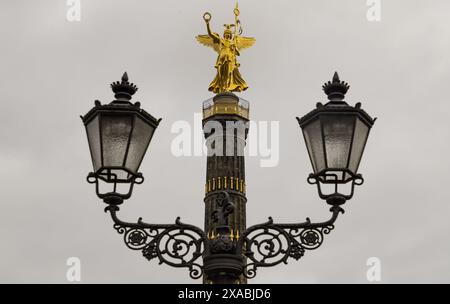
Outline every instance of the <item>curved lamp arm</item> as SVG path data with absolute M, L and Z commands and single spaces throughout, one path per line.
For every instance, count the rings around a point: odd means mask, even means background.
M 136 223 L 124 222 L 117 217 L 118 206 L 114 205 L 110 205 L 105 208 L 105 212 L 109 210 L 115 228 L 119 234 L 123 234 L 125 243 L 127 247 L 133 250 L 141 250 L 144 257 L 150 260 L 158 258 L 160 264 L 167 264 L 174 267 L 188 267 L 191 278 L 197 279 L 203 276 L 203 267 L 197 261 L 203 254 L 205 246 L 206 236 L 202 229 L 192 225 L 182 223 L 179 217 L 176 219 L 175 224 L 152 224 L 144 223 L 140 217 Z
M 334 224 L 339 214 L 345 212 L 341 207 L 336 205 L 331 207 L 332 215 L 330 219 L 324 222 L 316 223 L 312 223 L 308 217 L 305 222 L 294 224 L 275 224 L 270 216 L 268 222 L 249 227 L 243 234 L 240 240 L 243 244 L 237 248 L 242 248 L 244 254 L 250 261 L 244 266 L 243 275 L 248 278 L 252 278 L 256 276 L 256 271 L 258 267 L 269 267 L 274 266 L 282 262 L 286 264 L 289 257 L 298 260 L 304 256 L 305 251 L 316 249 L 322 244 L 325 235 L 330 233 L 334 228 Z

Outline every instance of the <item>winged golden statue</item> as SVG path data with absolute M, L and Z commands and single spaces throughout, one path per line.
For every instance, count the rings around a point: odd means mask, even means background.
M 218 54 L 217 60 L 215 66 L 217 73 L 214 79 L 209 86 L 209 90 L 215 93 L 228 92 L 240 92 L 245 90 L 249 87 L 242 77 L 238 69 L 240 65 L 237 61 L 237 56 L 239 56 L 241 50 L 251 47 L 255 42 L 254 38 L 241 36 L 242 32 L 242 28 L 238 17 L 240 13 L 237 4 L 234 10 L 235 20 L 235 24 L 224 24 L 225 28 L 222 39 L 219 34 L 211 31 L 209 23 L 211 19 L 211 14 L 207 12 L 202 16 L 206 24 L 208 35 L 198 35 L 196 38 L 201 44 L 213 48 Z

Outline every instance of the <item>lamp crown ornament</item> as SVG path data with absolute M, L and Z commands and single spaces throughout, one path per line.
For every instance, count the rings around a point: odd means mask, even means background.
M 343 81 L 340 81 L 339 76 L 337 72 L 335 72 L 332 81 L 329 81 L 322 86 L 323 90 L 328 97 L 329 101 L 342 101 L 350 87 L 347 82 Z
M 111 86 L 112 90 L 115 94 L 115 98 L 119 101 L 129 101 L 139 88 L 134 84 L 129 82 L 128 80 L 129 80 L 127 72 L 125 72 L 122 77 L 120 82 L 118 81 L 112 83 Z

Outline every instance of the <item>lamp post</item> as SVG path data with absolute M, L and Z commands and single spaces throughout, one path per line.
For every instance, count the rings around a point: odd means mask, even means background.
M 370 130 L 375 120 L 362 110 L 359 103 L 353 108 L 343 100 L 349 86 L 335 73 L 332 81 L 324 84 L 323 89 L 330 101 L 324 105 L 318 102 L 316 109 L 301 118 L 297 118 L 303 134 L 314 171 L 308 178 L 308 183 L 317 185 L 319 196 L 331 206 L 331 218 L 325 222 L 314 223 L 308 218 L 304 222 L 292 224 L 276 224 L 271 217 L 264 223 L 245 228 L 245 184 L 243 156 L 235 154 L 228 159 L 222 158 L 227 156 L 208 157 L 208 164 L 205 203 L 205 229 L 182 223 L 178 217 L 174 224 L 148 224 L 139 219 L 136 223 L 122 221 L 118 217 L 119 205 L 131 197 L 134 184 L 142 184 L 143 176 L 138 171 L 141 162 L 160 121 L 142 109 L 139 103 L 131 103 L 132 96 L 138 88 L 128 81 L 126 72 L 121 81 L 111 84 L 116 99 L 106 106 L 95 100 L 95 107 L 82 117 L 86 129 L 94 170 L 86 177 L 89 183 L 95 184 L 97 194 L 108 206 L 104 209 L 110 213 L 116 230 L 123 235 L 125 244 L 131 249 L 140 251 L 147 260 L 156 259 L 160 262 L 174 267 L 187 268 L 191 277 L 197 279 L 203 276 L 205 283 L 246 283 L 247 279 L 255 277 L 258 268 L 275 266 L 287 262 L 289 258 L 300 259 L 306 251 L 318 248 L 322 243 L 325 235 L 330 233 L 339 214 L 344 212 L 342 205 L 353 196 L 355 185 L 363 184 L 363 178 L 357 171 Z M 204 124 L 205 137 L 210 141 L 210 132 L 206 130 L 205 124 L 213 119 L 221 125 L 230 120 L 248 122 L 248 104 L 230 92 L 216 94 L 214 99 L 204 104 Z M 213 177 L 218 171 L 212 168 L 218 164 L 229 169 L 232 176 Z M 244 137 L 226 133 L 235 143 L 244 142 L 249 128 L 245 128 Z M 101 182 L 112 187 L 110 191 L 102 193 L 99 186 Z M 350 184 L 350 193 L 341 192 L 340 186 Z M 129 188 L 124 192 L 119 192 L 118 184 L 125 184 Z M 323 185 L 332 185 L 333 191 L 328 193 L 323 189 Z

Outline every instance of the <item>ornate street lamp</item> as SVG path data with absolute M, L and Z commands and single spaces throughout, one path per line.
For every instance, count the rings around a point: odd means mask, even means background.
M 102 105 L 97 99 L 94 106 L 82 119 L 85 125 L 92 159 L 94 171 L 88 175 L 88 182 L 96 184 L 97 195 L 108 204 L 118 205 L 122 203 L 124 199 L 128 199 L 131 195 L 134 183 L 139 184 L 143 182 L 143 176 L 138 170 L 155 130 L 160 122 L 141 108 L 139 102 L 132 104 L 130 100 L 137 90 L 136 86 L 128 81 L 128 74 L 124 73 L 121 81 L 110 84 L 116 99 L 107 105 Z M 113 185 L 112 191 L 107 193 L 100 193 L 99 186 L 99 180 Z M 118 193 L 117 184 L 130 184 L 129 191 L 125 193 Z
M 317 184 L 320 197 L 332 205 L 341 205 L 353 196 L 355 185 L 362 185 L 364 179 L 357 172 L 370 130 L 376 119 L 372 119 L 366 112 L 361 109 L 361 103 L 357 103 L 354 108 L 344 101 L 345 95 L 349 88 L 348 84 L 340 80 L 336 71 L 331 82 L 325 83 L 323 89 L 330 101 L 324 105 L 318 102 L 315 109 L 303 117 L 297 119 L 303 131 L 305 141 L 313 167 L 314 173 L 309 176 L 308 180 L 309 184 Z M 338 185 L 351 183 L 351 192 L 346 195 L 339 193 Z M 321 184 L 334 184 L 334 193 L 324 194 L 321 188 Z
M 102 105 L 96 100 L 94 108 L 82 118 L 86 128 L 94 171 L 88 175 L 88 181 L 95 184 L 97 194 L 107 205 L 104 211 L 109 211 L 114 222 L 114 228 L 123 235 L 125 244 L 131 249 L 140 251 L 147 260 L 156 259 L 171 266 L 187 268 L 191 277 L 195 279 L 204 276 L 204 283 L 246 283 L 247 278 L 254 278 L 259 267 L 268 267 L 287 262 L 289 258 L 300 259 L 306 251 L 318 248 L 322 243 L 325 235 L 331 231 L 339 213 L 344 212 L 341 206 L 354 195 L 354 186 L 362 184 L 363 178 L 357 171 L 370 130 L 375 120 L 362 110 L 359 103 L 354 107 L 348 105 L 343 98 L 349 87 L 346 82 L 341 82 L 337 74 L 323 88 L 330 101 L 324 105 L 318 103 L 316 109 L 298 120 L 302 129 L 314 172 L 307 180 L 312 184 L 317 184 L 320 197 L 331 205 L 331 219 L 314 224 L 308 217 L 305 222 L 293 224 L 276 224 L 270 217 L 268 222 L 245 228 L 245 192 L 243 156 L 208 156 L 208 166 L 205 202 L 206 207 L 205 230 L 180 222 L 179 218 L 172 224 L 147 224 L 140 219 L 135 223 L 125 222 L 116 217 L 120 204 L 131 196 L 134 184 L 143 182 L 142 174 L 137 171 L 159 121 L 140 108 L 140 103 L 133 104 L 129 101 L 138 88 L 129 82 L 125 72 L 121 82 L 116 82 L 111 85 L 117 99 L 107 105 Z M 204 124 L 213 119 L 224 124 L 227 120 L 248 121 L 249 104 L 230 92 L 221 92 L 204 105 Z M 234 176 L 216 176 L 215 168 L 223 166 L 229 164 L 231 170 L 235 170 Z M 113 185 L 113 190 L 106 193 L 99 193 L 99 181 Z M 337 186 L 351 183 L 351 194 L 340 193 Z M 118 183 L 130 185 L 128 193 L 119 193 L 116 188 Z M 333 184 L 335 191 L 327 194 L 322 191 L 321 184 Z M 245 141 L 244 137 L 227 134 L 235 141 Z M 211 133 L 204 131 L 208 142 Z

